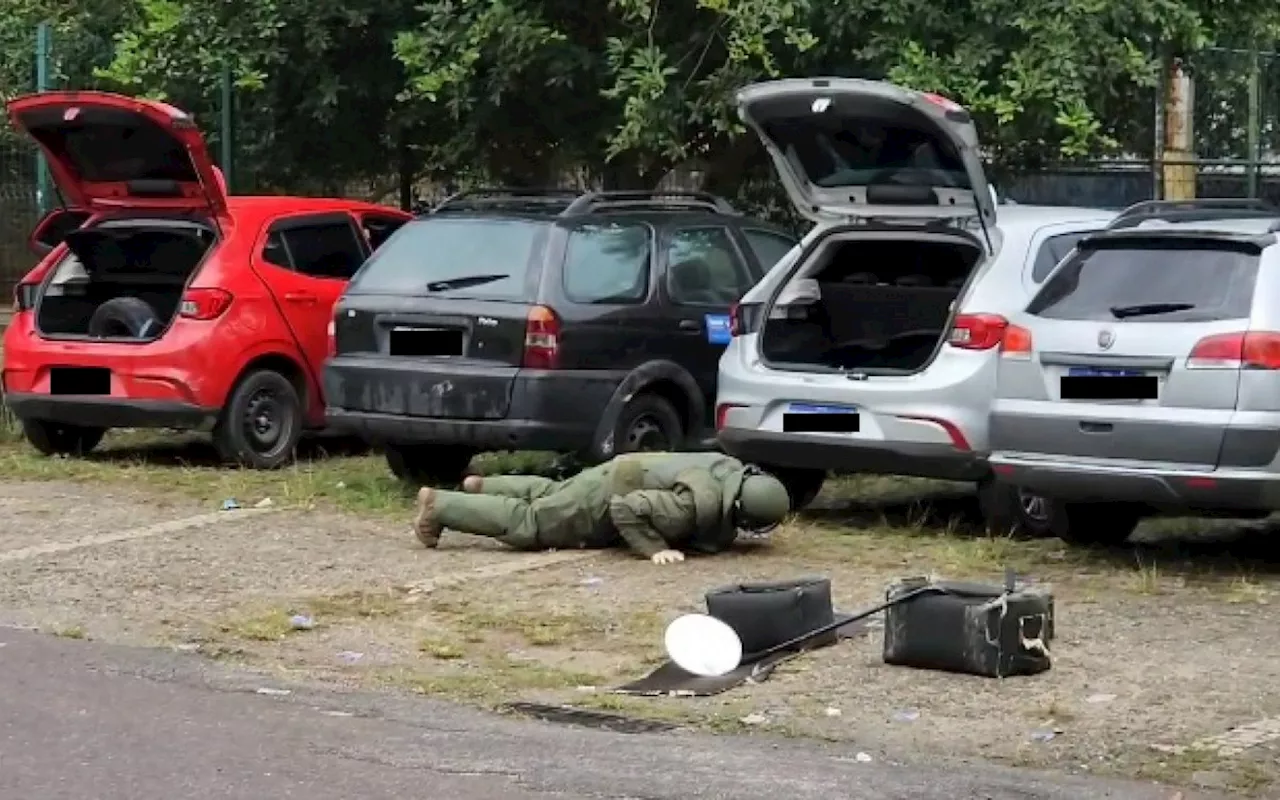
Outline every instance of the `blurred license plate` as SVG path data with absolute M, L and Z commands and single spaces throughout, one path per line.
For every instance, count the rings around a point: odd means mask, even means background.
M 783 432 L 817 432 L 846 433 L 859 432 L 859 414 L 856 408 L 847 406 L 821 405 L 791 403 L 783 416 Z
M 1068 369 L 1068 374 L 1060 378 L 1060 398 L 1071 400 L 1147 400 L 1157 398 L 1158 384 L 1157 376 L 1146 374 L 1140 370 L 1111 369 L 1081 367 Z

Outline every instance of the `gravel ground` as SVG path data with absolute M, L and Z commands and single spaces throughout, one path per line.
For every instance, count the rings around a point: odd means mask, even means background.
M 146 533 L 159 520 L 197 517 L 217 509 L 205 503 L 57 482 L 0 482 L 0 622 L 37 626 L 69 636 L 183 647 L 251 667 L 338 684 L 404 688 L 491 704 L 514 699 L 564 702 L 717 730 L 779 733 L 851 742 L 869 753 L 909 753 L 1128 775 L 1275 797 L 1276 740 L 1265 724 L 1233 750 L 1229 738 L 1187 751 L 1176 750 L 1280 715 L 1280 636 L 1258 623 L 1279 589 L 1266 525 L 1182 522 L 1149 527 L 1142 538 L 1205 541 L 1100 552 L 1069 549 L 1057 541 L 1018 542 L 966 534 L 962 520 L 942 534 L 937 517 L 963 516 L 967 498 L 946 492 L 920 506 L 899 484 L 852 485 L 763 545 L 663 568 L 620 554 L 513 555 L 474 538 L 448 535 L 438 552 L 418 549 L 404 520 L 283 509 L 224 519 L 173 532 Z M 1053 670 L 1040 676 L 999 681 L 884 666 L 879 630 L 795 660 L 767 681 L 710 698 L 622 698 L 604 691 L 661 662 L 661 631 L 677 614 L 700 609 L 704 591 L 724 583 L 820 574 L 831 578 L 838 608 L 848 610 L 874 603 L 894 578 L 924 573 L 997 581 L 1005 564 L 1054 588 L 1059 618 Z M 65 544 L 106 532 L 141 532 L 135 539 L 2 560 L 37 543 Z

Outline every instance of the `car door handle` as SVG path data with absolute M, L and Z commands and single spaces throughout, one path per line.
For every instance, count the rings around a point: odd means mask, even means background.
M 686 332 L 696 333 L 701 331 L 701 326 L 699 322 L 695 320 L 686 320 L 688 319 L 679 321 L 679 329 Z
M 284 299 L 289 302 L 310 304 L 317 302 L 317 297 L 311 293 L 303 292 L 292 292 L 284 294 Z

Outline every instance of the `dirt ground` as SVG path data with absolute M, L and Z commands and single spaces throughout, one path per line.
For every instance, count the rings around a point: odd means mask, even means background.
M 129 484 L 88 482 L 96 473 L 76 480 L 5 480 L 0 488 L 0 624 L 34 626 L 60 635 L 166 646 L 234 662 L 275 677 L 412 690 L 493 705 L 512 700 L 564 703 L 728 731 L 766 731 L 852 741 L 873 756 L 914 753 L 1140 776 L 1264 796 L 1280 796 L 1280 637 L 1266 623 L 1280 585 L 1273 524 L 1168 520 L 1146 526 L 1137 545 L 1102 552 L 1069 548 L 1056 540 L 1027 542 L 985 537 L 972 528 L 973 500 L 961 488 L 882 479 L 836 482 L 812 511 L 776 532 L 770 542 L 662 568 L 619 553 L 514 554 L 472 537 L 448 534 L 437 552 L 422 551 L 410 534 L 403 497 L 357 513 L 332 510 L 329 502 L 274 502 L 261 509 L 249 493 L 239 498 L 244 509 L 227 511 L 199 490 L 155 492 L 163 477 Z M 678 614 L 701 609 L 704 591 L 726 583 L 818 575 L 831 578 L 839 610 L 851 610 L 876 602 L 894 578 L 922 574 L 998 581 L 1004 565 L 1054 588 L 1058 618 L 1053 670 L 1040 676 L 999 681 L 884 666 L 880 630 L 793 660 L 769 680 L 704 699 L 623 697 L 607 691 L 662 662 L 662 630 Z M 172 477 L 176 488 L 196 481 L 184 471 Z

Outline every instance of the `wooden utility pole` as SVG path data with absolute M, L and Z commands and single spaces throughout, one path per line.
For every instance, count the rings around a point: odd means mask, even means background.
M 1192 199 L 1196 197 L 1196 183 L 1197 171 L 1195 162 L 1193 122 L 1194 116 L 1194 81 L 1180 59 L 1174 58 L 1166 85 L 1163 154 L 1163 186 L 1165 199 L 1178 200 Z

